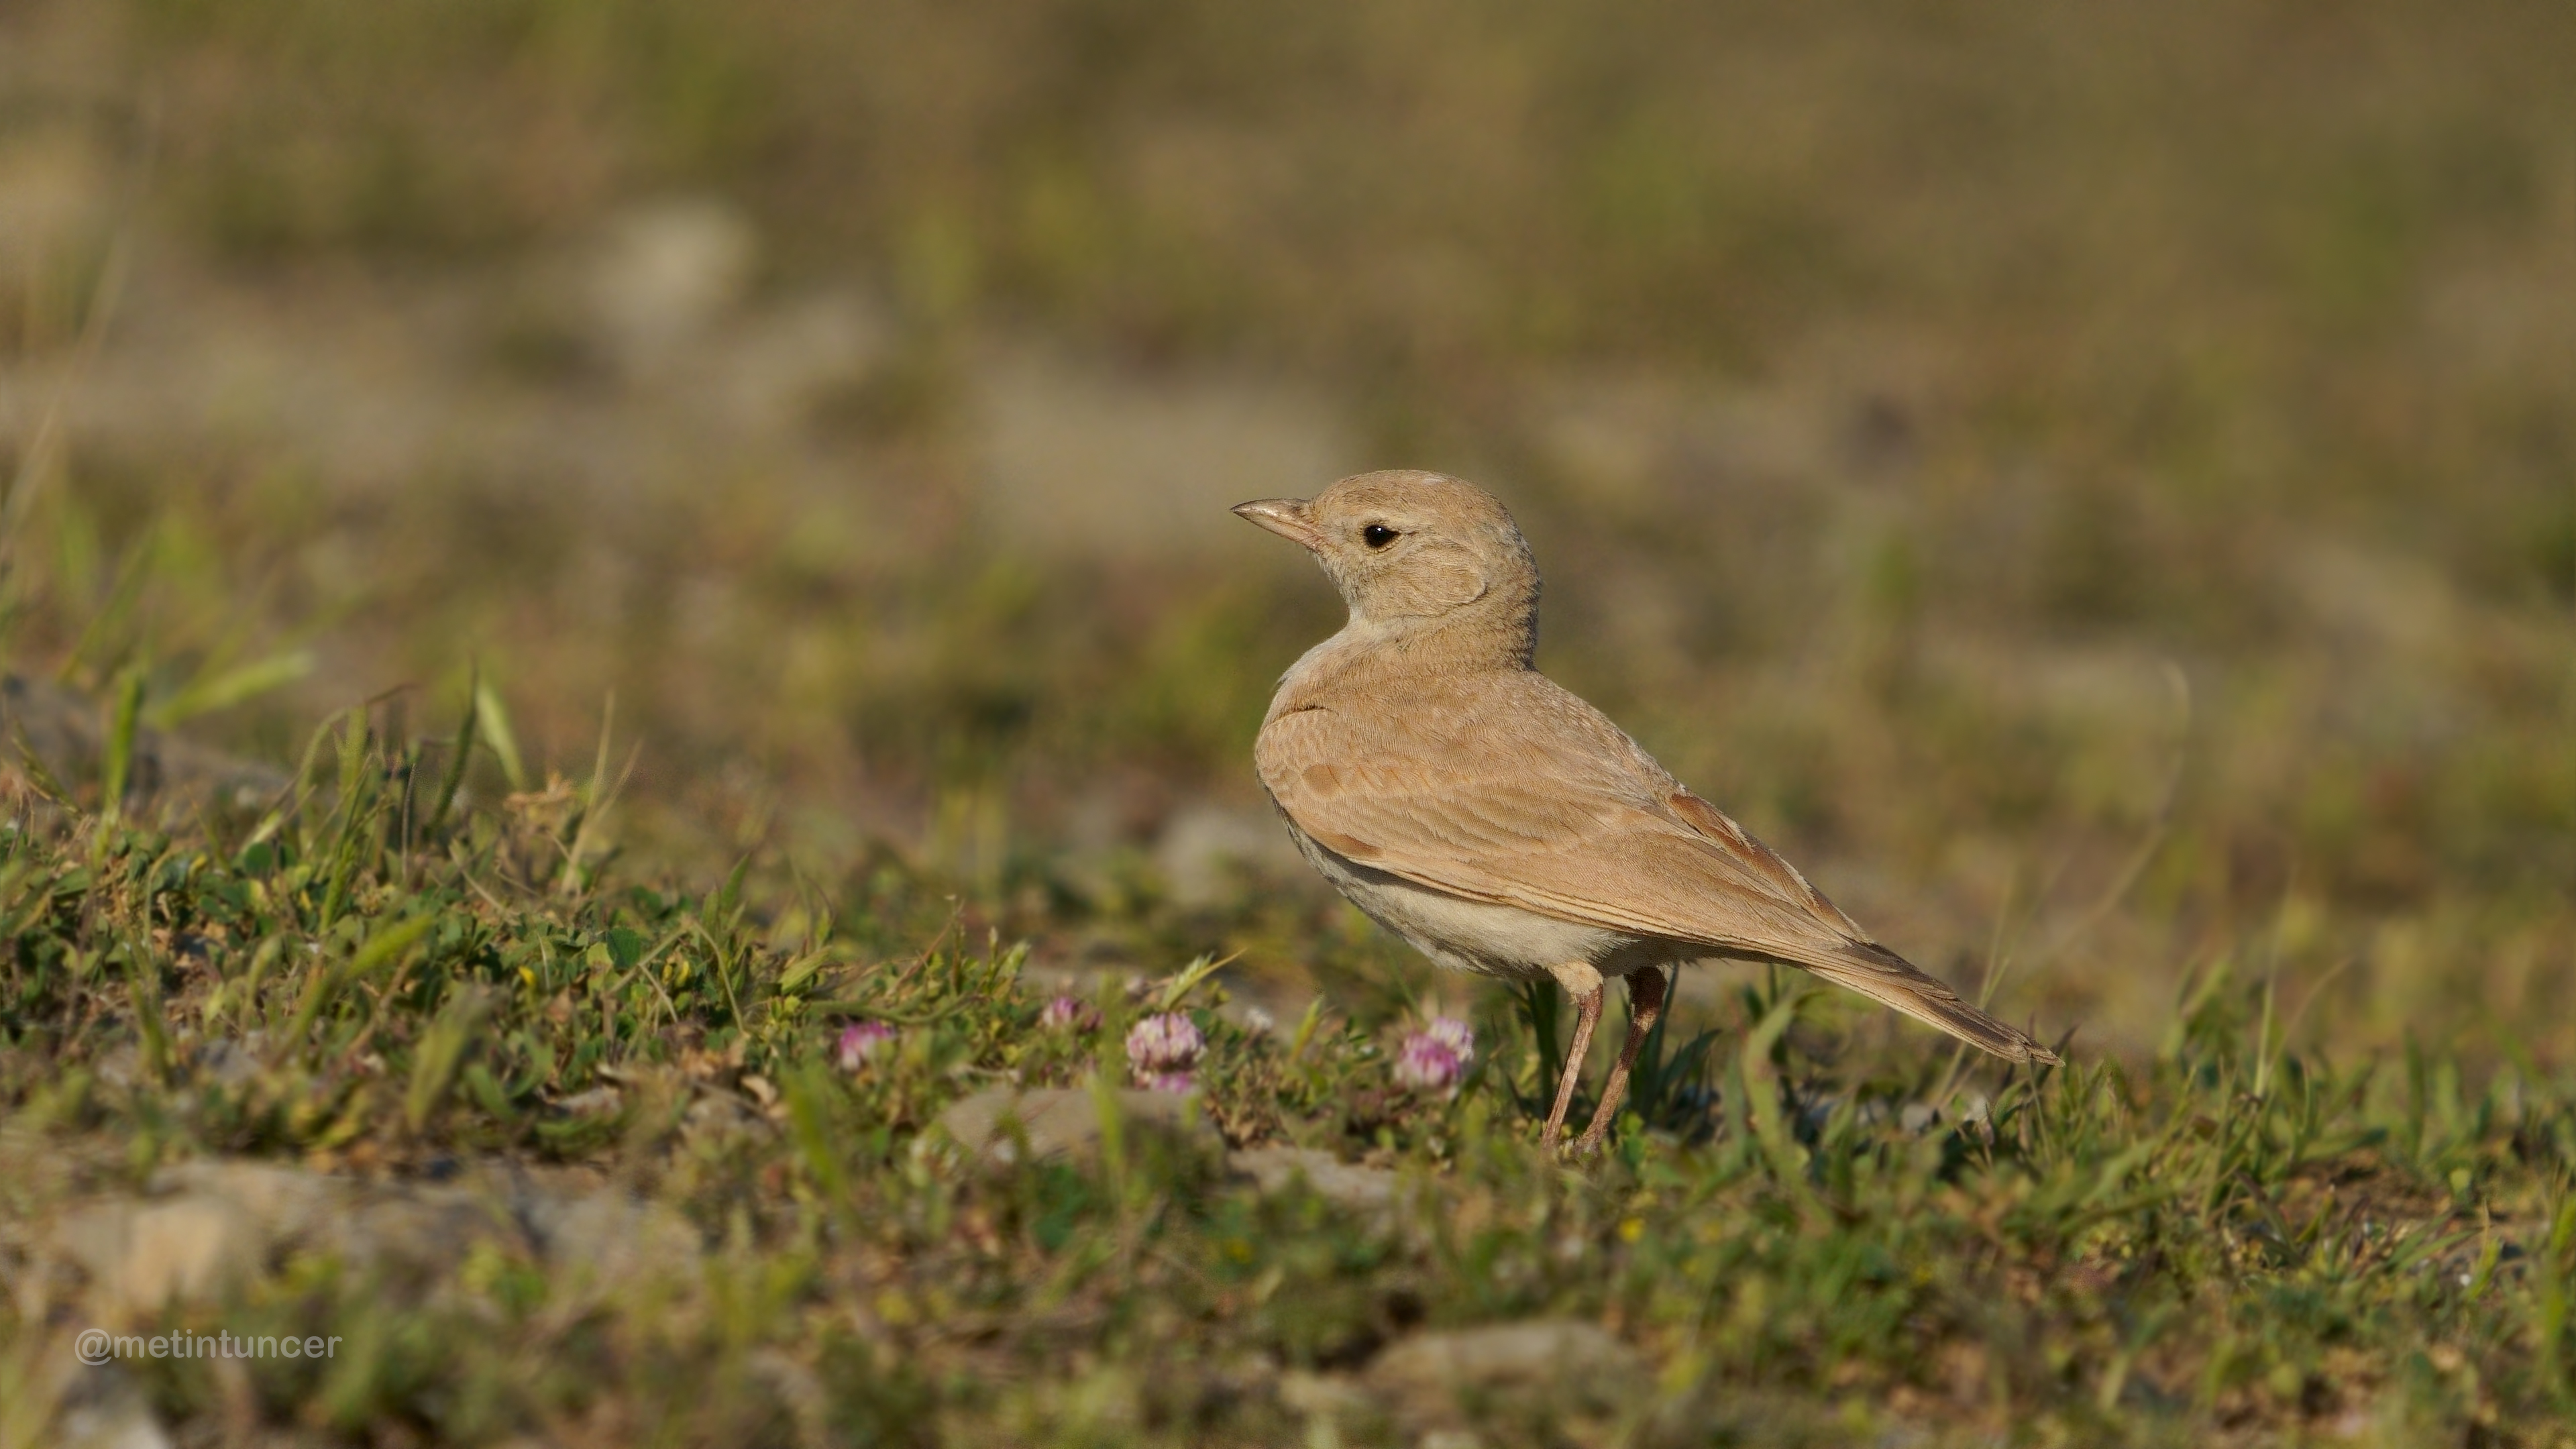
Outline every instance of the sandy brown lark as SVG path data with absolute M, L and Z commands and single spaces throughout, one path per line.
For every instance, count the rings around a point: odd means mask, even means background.
M 1540 578 L 1529 546 L 1502 505 L 1478 487 L 1436 473 L 1388 470 L 1342 479 L 1310 500 L 1255 500 L 1234 512 L 1311 550 L 1349 608 L 1346 627 L 1305 654 L 1284 676 L 1257 739 L 1257 771 L 1307 859 L 1363 912 L 1443 966 L 1520 982 L 1551 977 L 1575 999 L 1578 1022 L 1543 1141 L 1557 1143 L 1603 1004 L 1606 977 L 1630 983 L 1631 1028 L 1577 1151 L 1597 1150 L 1619 1111 L 1635 1057 L 1666 1002 L 1668 965 L 1721 956 L 1796 965 L 2014 1062 L 2052 1063 L 2056 1055 L 1873 940 L 1782 858 L 1684 786 L 1599 711 L 1533 669 Z

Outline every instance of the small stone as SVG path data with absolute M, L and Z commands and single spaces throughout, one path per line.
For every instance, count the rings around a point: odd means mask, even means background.
M 749 1104 L 733 1094 L 713 1091 L 700 1094 L 682 1114 L 686 1130 L 695 1133 L 721 1136 L 727 1134 L 760 1130 L 768 1126 L 768 1120 Z
M 622 1284 L 668 1272 L 692 1270 L 703 1246 L 697 1229 L 675 1209 L 610 1189 L 575 1195 L 530 1192 L 520 1197 L 516 1214 L 549 1262 L 584 1276 L 595 1286 Z
M 727 203 L 711 196 L 686 196 L 636 206 L 613 217 L 586 274 L 594 323 L 613 358 L 630 372 L 650 372 L 666 366 L 730 312 L 746 290 L 758 257 L 759 237 L 747 217 Z
M 1229 1153 L 1227 1165 L 1236 1176 L 1252 1178 L 1264 1193 L 1278 1193 L 1301 1181 L 1316 1195 L 1343 1208 L 1365 1213 L 1383 1213 L 1392 1210 L 1396 1200 L 1397 1175 L 1391 1171 L 1343 1163 L 1326 1151 L 1286 1146 L 1263 1146 Z
M 405 1284 L 425 1284 L 452 1270 L 478 1243 L 493 1242 L 571 1269 L 602 1290 L 666 1274 L 694 1274 L 702 1246 L 695 1228 L 669 1207 L 592 1183 L 508 1167 L 470 1170 L 445 1183 L 361 1182 L 256 1162 L 200 1161 L 156 1173 L 153 1200 L 99 1203 L 63 1222 L 57 1241 L 91 1276 L 93 1310 L 102 1321 L 127 1322 L 177 1302 L 202 1301 L 262 1271 L 282 1252 L 318 1250 Z
M 150 1185 L 155 1195 L 190 1194 L 217 1198 L 247 1214 L 260 1225 L 264 1240 L 301 1235 L 312 1230 L 331 1210 L 335 1180 L 298 1168 L 251 1160 L 204 1159 L 177 1164 L 155 1174 Z
M 262 1063 L 258 1054 L 243 1043 L 225 1038 L 217 1038 L 200 1043 L 193 1056 L 192 1064 L 196 1073 L 205 1080 L 224 1088 L 236 1088 L 256 1079 L 262 1070 Z
M 65 1449 L 171 1449 L 172 1440 L 155 1416 L 143 1391 L 118 1367 L 111 1365 L 84 1370 L 71 1382 L 60 1399 L 53 1442 Z
M 1463 1411 L 1504 1401 L 1558 1410 L 1610 1414 L 1651 1384 L 1642 1356 L 1594 1324 L 1569 1320 L 1534 1320 L 1414 1335 L 1388 1348 L 1366 1369 L 1365 1381 L 1402 1418 L 1417 1423 L 1457 1423 Z
M 1223 906 L 1243 889 L 1245 880 L 1291 878 L 1305 867 L 1290 838 L 1269 810 L 1238 810 L 1202 803 L 1183 806 L 1168 819 L 1154 847 L 1154 860 L 1167 885 L 1173 903 L 1186 911 Z
M 1309 1416 L 1339 1417 L 1365 1414 L 1371 1405 L 1368 1396 L 1349 1377 L 1338 1375 L 1321 1375 L 1299 1370 L 1290 1370 L 1281 1376 L 1276 1390 L 1280 1403 L 1294 1412 Z
M 938 1126 L 969 1151 L 1003 1164 L 1015 1160 L 1019 1147 L 1010 1129 L 1016 1123 L 1031 1160 L 1086 1156 L 1096 1151 L 1101 1132 L 1092 1093 L 1085 1089 L 1016 1089 L 994 1086 L 954 1103 L 938 1118 Z M 1115 1096 L 1126 1125 L 1171 1133 L 1211 1151 L 1221 1148 L 1221 1140 L 1184 1095 L 1138 1090 L 1119 1090 Z
M 259 1222 L 230 1203 L 209 1195 L 193 1195 L 165 1202 L 108 1205 L 65 1224 L 63 1244 L 89 1274 L 104 1314 L 120 1321 L 156 1313 L 172 1303 L 202 1300 L 259 1268 L 266 1252 Z
M 612 1117 L 622 1108 L 623 1094 L 614 1085 L 601 1085 L 574 1093 L 559 1100 L 555 1105 L 560 1112 L 573 1117 Z
M 12 739 L 61 780 L 96 778 L 103 747 L 102 726 L 107 714 L 98 700 L 48 680 L 0 674 L 0 738 Z M 275 766 L 232 757 L 186 738 L 144 728 L 136 733 L 127 799 L 136 803 L 157 798 L 246 805 L 268 797 L 292 781 Z

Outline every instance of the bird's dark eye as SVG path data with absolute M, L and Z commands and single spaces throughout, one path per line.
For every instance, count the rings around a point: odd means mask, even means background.
M 1363 528 L 1361 535 L 1365 543 L 1373 549 L 1382 548 L 1393 542 L 1398 535 L 1397 531 L 1383 524 L 1370 524 Z

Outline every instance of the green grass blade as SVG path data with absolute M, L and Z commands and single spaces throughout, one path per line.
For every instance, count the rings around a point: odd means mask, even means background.
M 111 821 L 121 818 L 126 795 L 133 778 L 140 715 L 145 681 L 140 668 L 130 668 L 120 676 L 109 716 L 102 755 L 101 816 Z
M 492 1005 L 487 991 L 469 982 L 452 990 L 444 1007 L 427 1028 L 416 1051 L 404 1103 L 404 1123 L 415 1136 L 422 1133 L 452 1084 Z
M 151 708 L 146 719 L 155 728 L 168 729 L 197 716 L 229 708 L 284 687 L 308 676 L 316 666 L 316 655 L 309 649 L 294 649 L 228 669 L 203 673 Z
M 480 678 L 478 671 L 469 676 L 466 707 L 461 713 L 449 760 L 445 764 L 423 831 L 424 838 L 435 840 L 444 827 L 466 776 L 478 736 L 478 727 L 482 714 L 479 704 Z
M 521 756 L 506 706 L 489 681 L 478 677 L 473 686 L 473 700 L 481 735 L 501 766 L 504 776 L 513 791 L 526 791 L 528 783 Z

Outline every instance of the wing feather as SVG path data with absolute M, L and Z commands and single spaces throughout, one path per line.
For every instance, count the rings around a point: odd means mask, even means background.
M 1878 944 L 1789 864 L 1713 806 L 1685 789 L 1596 710 L 1533 673 L 1516 697 L 1447 699 L 1372 711 L 1366 728 L 1328 706 L 1298 709 L 1266 723 L 1255 751 L 1262 782 L 1284 813 L 1317 842 L 1350 859 L 1432 889 L 1586 925 L 1697 944 L 1719 953 L 1792 963 L 2011 1060 L 2054 1061 L 2053 1054 Z

